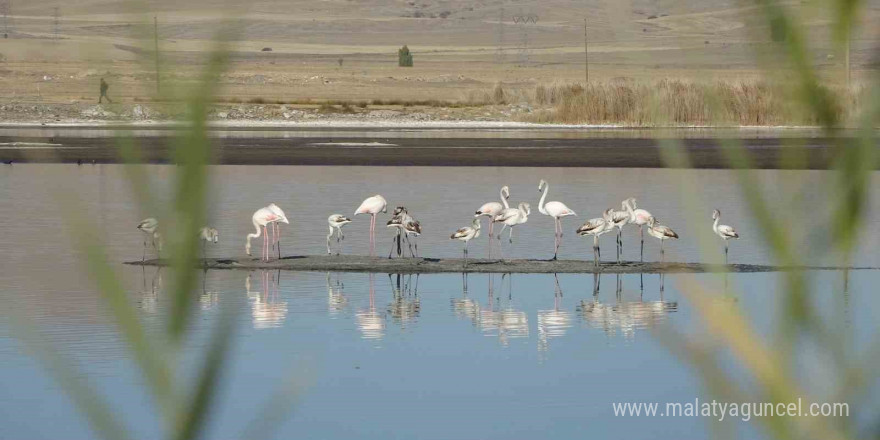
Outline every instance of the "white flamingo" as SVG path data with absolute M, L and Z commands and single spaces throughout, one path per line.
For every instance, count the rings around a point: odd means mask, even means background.
M 219 242 L 219 233 L 217 229 L 210 227 L 201 227 L 199 236 L 202 243 L 203 253 L 204 258 L 206 258 L 206 243 L 213 243 L 215 244 Z
M 679 237 L 677 233 L 667 226 L 656 224 L 656 218 L 652 216 L 648 220 L 648 234 L 662 241 L 660 246 L 661 254 L 661 262 L 665 262 L 665 252 L 663 246 L 664 242 L 669 239 L 678 239 Z
M 568 216 L 576 216 L 575 212 L 569 208 L 562 202 L 556 201 L 545 202 L 545 198 L 549 192 L 549 185 L 544 179 L 540 179 L 538 191 L 543 193 L 539 202 L 539 212 L 554 218 L 555 228 L 554 255 L 552 259 L 556 261 L 563 234 L 562 231 L 561 219 Z
M 588 220 L 580 227 L 575 231 L 578 235 L 583 236 L 592 235 L 594 239 L 593 249 L 594 253 L 594 265 L 598 268 L 601 257 L 601 252 L 599 244 L 599 237 L 604 234 L 613 230 L 614 226 L 611 216 L 614 209 L 608 209 L 603 212 L 603 217 L 590 219 Z
M 623 251 L 622 232 L 624 226 L 629 223 L 631 217 L 629 213 L 627 201 L 625 199 L 621 204 L 622 210 L 612 210 L 611 217 L 613 224 L 617 229 L 617 259 L 618 265 L 621 261 L 621 256 Z
M 350 223 L 352 220 L 340 214 L 333 214 L 328 217 L 329 234 L 327 236 L 327 251 L 329 256 L 331 254 L 330 241 L 335 232 L 337 236 L 337 255 L 339 255 L 339 248 L 341 247 L 340 240 L 344 240 L 344 235 L 341 228 L 346 224 Z
M 161 235 L 158 230 L 159 224 L 157 219 L 151 217 L 143 220 L 138 224 L 137 229 L 141 230 L 145 235 L 143 252 L 142 257 L 142 262 L 144 261 L 147 249 L 147 239 L 149 238 L 154 249 L 156 249 L 157 257 L 160 256 L 162 245 Z
M 472 225 L 473 226 L 461 228 L 451 235 L 450 239 L 456 239 L 464 242 L 465 244 L 463 252 L 464 260 L 464 266 L 467 266 L 468 256 L 468 245 L 470 240 L 479 237 L 481 228 L 481 226 L 479 218 L 474 218 Z
M 502 210 L 510 208 L 508 202 L 510 195 L 509 188 L 505 184 L 500 191 L 500 195 L 501 203 L 497 202 L 489 202 L 484 204 L 475 212 L 475 217 L 487 216 L 489 220 L 489 227 L 488 231 L 489 237 L 489 256 L 491 259 L 492 242 L 494 221 L 493 220 Z
M 639 226 L 640 240 L 640 261 L 643 261 L 644 249 L 644 226 L 647 225 L 649 218 L 653 216 L 651 213 L 643 209 L 638 209 L 636 203 L 636 198 L 631 197 L 626 200 L 626 209 L 630 216 L 629 224 L 634 224 Z
M 256 232 L 247 235 L 246 246 L 246 252 L 249 257 L 251 254 L 251 239 L 263 236 L 263 251 L 261 255 L 261 260 L 269 261 L 269 241 L 267 225 L 274 222 L 278 222 L 289 223 L 286 217 L 280 216 L 273 212 L 267 207 L 258 209 L 253 215 L 252 219 Z
M 725 241 L 725 263 L 727 263 L 729 247 L 728 239 L 739 239 L 740 237 L 733 227 L 726 225 L 718 225 L 721 217 L 721 210 L 715 209 L 712 217 L 714 221 L 713 226 L 713 232 Z
M 376 215 L 381 212 L 387 212 L 387 201 L 380 195 L 375 195 L 364 200 L 355 212 L 355 216 L 359 214 L 368 214 L 371 216 L 370 231 L 370 255 L 374 257 L 375 251 L 375 241 L 374 237 L 375 231 L 375 225 Z
M 510 228 L 509 235 L 509 244 L 513 242 L 512 238 L 513 228 L 515 226 L 526 223 L 530 214 L 530 205 L 525 202 L 519 203 L 517 208 L 512 208 L 504 209 L 499 215 L 494 218 L 494 221 L 504 223 L 504 225 L 497 237 L 500 240 L 502 234 L 505 228 Z
M 280 226 L 277 221 L 272 223 L 272 233 L 273 231 L 272 248 L 274 249 L 277 247 L 278 258 L 281 259 L 280 238 Z M 286 220 L 286 215 L 280 207 L 274 203 L 270 203 L 267 207 L 268 209 L 280 218 L 285 218 Z

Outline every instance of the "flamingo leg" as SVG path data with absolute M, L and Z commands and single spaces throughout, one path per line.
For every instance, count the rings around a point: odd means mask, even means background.
M 661 262 L 665 262 L 665 253 L 663 245 L 665 240 L 661 240 Z
M 640 262 L 644 261 L 643 257 L 644 251 L 644 234 L 643 225 L 639 225 L 640 237 Z
M 497 236 L 497 239 L 500 240 L 504 230 L 509 226 L 505 223 L 502 228 L 502 229 Z
M 280 225 L 276 223 L 276 235 L 277 251 L 278 259 L 281 259 L 280 238 Z
M 144 262 L 147 249 L 147 241 L 145 237 L 144 242 L 144 244 L 142 256 L 142 262 Z
M 620 229 L 617 230 L 616 239 L 616 256 L 617 262 L 619 265 L 620 261 Z
M 394 251 L 395 245 L 399 240 L 399 235 L 400 233 L 398 229 L 397 234 L 397 235 L 392 237 L 392 245 L 389 251 L 388 259 L 391 259 Z
M 599 264 L 599 260 L 598 253 L 599 249 L 598 236 L 594 234 L 594 242 L 593 246 L 594 256 L 594 266 L 598 268 Z
M 620 253 L 621 259 L 623 255 L 623 240 L 622 229 L 621 227 L 619 234 L 619 239 Z
M 725 242 L 725 264 L 728 264 L 728 257 L 729 247 L 729 243 L 726 239 Z
M 489 226 L 488 230 L 489 234 L 488 246 L 489 244 L 488 258 L 490 258 L 491 260 L 492 254 L 492 243 L 493 229 L 494 223 L 490 217 L 489 222 Z
M 556 246 L 553 250 L 553 259 L 555 260 L 559 253 L 559 248 L 562 244 L 562 220 L 556 218 Z
M 509 230 L 509 243 L 512 244 L 513 242 L 512 236 L 513 234 L 513 227 L 510 227 Z
M 374 256 L 374 240 L 375 218 L 375 214 L 371 214 L 370 235 L 370 256 Z

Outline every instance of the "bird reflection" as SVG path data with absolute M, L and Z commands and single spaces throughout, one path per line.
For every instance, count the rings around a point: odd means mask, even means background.
M 490 285 L 487 308 L 480 311 L 480 327 L 484 334 L 489 335 L 496 335 L 503 346 L 509 345 L 510 339 L 521 338 L 527 338 L 529 334 L 528 318 L 525 312 L 515 309 L 512 305 L 512 275 L 508 274 L 503 274 L 501 280 L 501 289 L 503 298 L 504 282 L 505 277 L 509 278 L 509 286 L 508 299 L 506 307 L 500 297 L 496 299 L 490 281 Z M 494 276 L 490 274 L 490 280 Z
M 592 300 L 582 300 L 576 310 L 583 322 L 591 327 L 601 329 L 609 337 L 615 337 L 619 331 L 627 341 L 633 340 L 637 331 L 653 327 L 666 320 L 669 314 L 677 311 L 677 302 L 663 301 L 663 289 L 664 277 L 660 276 L 660 300 L 654 301 L 642 301 L 643 291 L 639 293 L 639 301 L 626 301 L 623 289 L 622 277 L 617 273 L 615 289 L 615 300 L 613 304 L 604 303 L 599 300 L 599 288 L 601 275 L 594 275 L 594 291 Z
M 549 349 L 549 339 L 564 336 L 568 328 L 572 327 L 572 314 L 566 311 L 560 310 L 561 301 L 563 296 L 557 274 L 554 274 L 555 285 L 554 300 L 554 308 L 551 310 L 539 310 L 537 314 L 538 338 L 538 351 L 544 353 Z
M 331 280 L 331 273 L 327 271 L 326 279 L 328 294 L 328 312 L 331 317 L 335 317 L 340 312 L 348 306 L 348 300 L 344 293 L 344 285 L 340 280 L 339 273 L 334 283 Z
M 385 315 L 377 312 L 375 306 L 375 281 L 374 283 L 375 274 L 369 273 L 369 309 L 356 312 L 356 321 L 364 339 L 380 339 L 384 336 L 385 324 Z
M 277 273 L 277 275 L 268 271 L 260 271 L 262 291 L 251 291 L 251 282 L 253 273 L 249 273 L 246 279 L 246 292 L 251 306 L 253 325 L 255 329 L 263 329 L 280 327 L 283 324 L 288 312 L 287 302 L 279 300 L 278 287 L 280 280 L 280 269 Z
M 461 298 L 451 298 L 451 307 L 453 312 L 457 317 L 470 320 L 474 326 L 479 325 L 480 319 L 480 304 L 468 297 L 468 288 L 467 273 L 462 273 L 462 294 Z M 492 294 L 492 275 L 489 278 L 489 285 L 490 297 Z
M 209 310 L 218 303 L 219 299 L 219 291 L 209 291 L 206 287 L 206 283 L 208 271 L 204 269 L 203 273 L 203 277 L 202 290 L 199 296 L 199 303 L 202 310 Z
M 387 307 L 387 311 L 391 316 L 394 322 L 404 327 L 409 323 L 414 321 L 418 318 L 420 310 L 420 301 L 418 295 L 418 284 L 419 274 L 411 275 L 405 275 L 397 274 L 393 276 L 389 274 L 389 278 L 392 288 L 392 301 Z
M 141 294 L 140 308 L 146 313 L 154 314 L 158 311 L 159 293 L 162 289 L 163 282 L 161 272 L 163 267 L 158 267 L 151 277 L 150 286 L 147 285 L 147 273 L 146 266 L 142 266 L 142 272 L 143 286 Z

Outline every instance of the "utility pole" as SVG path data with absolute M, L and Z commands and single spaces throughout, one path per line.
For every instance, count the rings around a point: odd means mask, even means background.
M 160 69 L 158 36 L 158 31 L 157 16 L 154 16 L 154 36 L 155 58 L 155 63 L 156 85 L 156 90 L 158 96 L 161 90 L 160 87 Z
M 53 30 L 54 40 L 58 40 L 59 39 L 59 35 L 60 19 L 59 7 L 55 6 L 57 7 L 54 7 L 54 13 Z
M 585 17 L 584 22 L 584 40 L 585 62 L 585 85 L 589 83 L 589 69 L 588 48 L 587 25 L 587 20 Z
M 847 89 L 850 89 L 851 79 L 850 53 L 851 46 L 849 33 L 846 37 L 845 58 L 845 63 L 846 85 Z

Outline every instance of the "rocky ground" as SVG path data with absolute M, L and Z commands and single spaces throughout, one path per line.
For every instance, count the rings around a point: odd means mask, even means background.
M 262 104 L 216 104 L 209 110 L 209 119 L 213 121 L 284 122 L 304 122 L 325 120 L 363 122 L 469 121 L 525 121 L 532 110 L 528 104 L 517 104 L 467 107 L 389 106 L 292 105 Z M 114 104 L 87 104 L 81 103 L 57 104 L 9 102 L 0 104 L 0 122 L 47 123 L 127 122 L 148 121 L 171 121 L 185 118 L 185 106 L 177 104 L 150 104 L 136 103 Z

